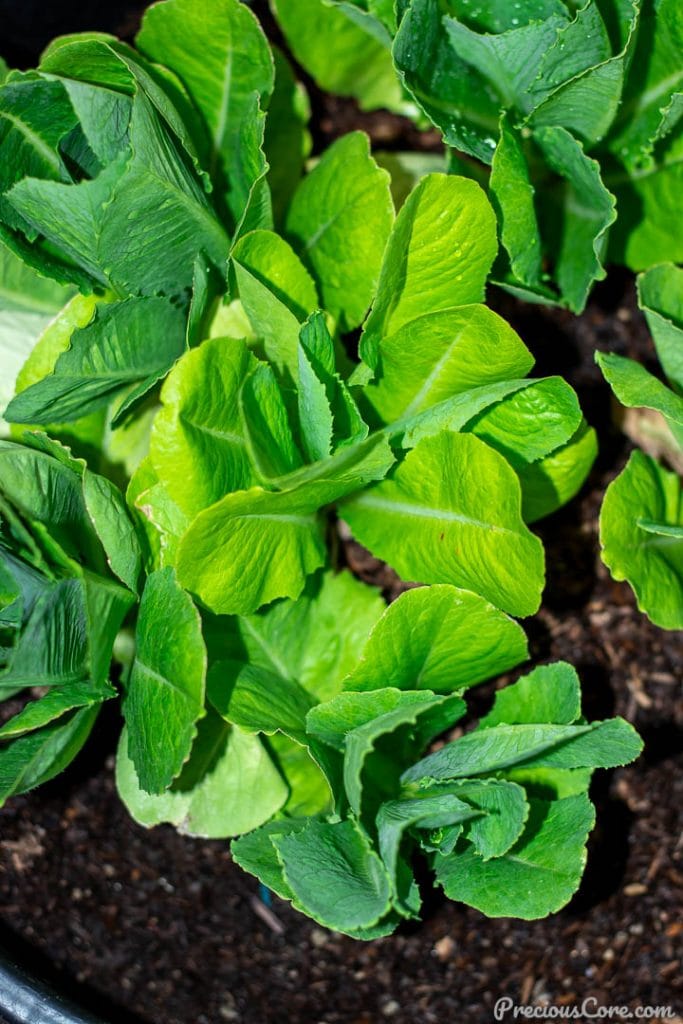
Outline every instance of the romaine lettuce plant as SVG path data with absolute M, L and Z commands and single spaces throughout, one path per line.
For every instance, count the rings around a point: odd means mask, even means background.
M 336 800 L 333 817 L 287 817 L 266 825 L 233 843 L 234 859 L 294 906 L 323 924 L 363 939 L 390 933 L 402 919 L 419 915 L 420 893 L 412 870 L 415 855 L 426 858 L 447 896 L 473 906 L 489 916 L 542 917 L 564 905 L 578 885 L 585 861 L 585 842 L 595 817 L 587 792 L 593 768 L 614 766 L 637 756 L 642 744 L 632 727 L 620 718 L 588 724 L 581 716 L 578 678 L 572 667 L 562 662 L 542 667 L 499 693 L 491 711 L 474 729 L 419 760 L 428 740 L 457 722 L 466 711 L 461 688 L 447 696 L 427 690 L 386 688 L 347 692 L 311 708 L 297 719 L 296 729 L 323 770 Z M 259 718 L 252 688 L 237 681 L 227 715 L 243 722 L 242 703 L 252 728 Z M 264 700 L 261 724 L 268 722 L 268 708 Z M 346 686 L 358 685 L 353 672 Z M 360 677 L 367 684 L 367 669 Z
M 368 156 L 363 138 L 354 134 L 334 144 L 296 192 L 287 219 L 290 235 L 314 275 L 280 236 L 261 230 L 243 236 L 232 251 L 231 263 L 243 312 L 248 316 L 254 340 L 214 336 L 178 361 L 161 392 L 162 409 L 151 428 L 150 452 L 133 482 L 134 502 L 160 531 L 160 564 L 176 566 L 180 583 L 217 614 L 247 614 L 275 598 L 298 596 L 307 576 L 326 561 L 327 512 L 333 505 L 360 541 L 411 581 L 449 583 L 475 590 L 511 614 L 526 615 L 537 610 L 543 581 L 542 547 L 523 522 L 551 511 L 577 490 L 593 460 L 594 442 L 571 390 L 560 378 L 532 381 L 524 378 L 532 360 L 517 336 L 499 317 L 479 303 L 495 246 L 495 219 L 479 186 L 465 179 L 434 174 L 422 180 L 393 220 L 386 176 Z M 362 359 L 348 376 L 318 303 L 321 294 L 328 309 L 353 327 L 373 302 L 358 344 Z M 337 247 L 329 232 L 340 231 L 357 256 L 348 271 L 326 256 Z M 336 184 L 350 163 L 360 203 L 340 205 Z M 386 248 L 368 217 L 378 218 L 383 200 Z M 365 269 L 362 298 L 347 279 Z M 447 225 L 435 239 L 431 226 L 440 217 Z
M 641 420 L 640 437 L 648 437 L 655 451 L 662 455 L 673 469 L 667 469 L 655 458 L 641 451 L 633 451 L 624 470 L 607 489 L 601 513 L 600 526 L 603 559 L 616 579 L 627 580 L 635 592 L 639 606 L 656 624 L 669 629 L 683 629 L 683 492 L 680 475 L 683 469 L 683 269 L 661 264 L 639 277 L 639 303 L 645 314 L 668 385 L 634 361 L 614 354 L 598 353 L 596 357 L 619 402 L 630 409 L 651 410 L 652 416 Z
M 399 0 L 396 4 L 379 0 L 273 0 L 273 6 L 294 55 L 326 87 L 357 95 L 366 106 L 396 106 L 395 88 L 385 85 L 390 54 L 406 97 L 443 133 L 444 141 L 455 153 L 479 161 L 470 172 L 486 181 L 498 214 L 502 249 L 494 277 L 517 295 L 537 301 L 561 301 L 575 311 L 583 309 L 592 283 L 604 276 L 603 262 L 606 256 L 639 271 L 663 260 L 682 260 L 681 238 L 669 228 L 681 215 L 683 31 L 678 0 L 592 0 L 580 5 L 560 0 L 531 0 L 503 5 L 492 0 Z M 318 45 L 318 32 L 334 32 L 340 42 L 333 49 L 335 61 L 323 60 Z M 365 75 L 355 74 L 355 54 L 365 49 Z
M 560 378 L 528 379 L 532 357 L 510 326 L 480 303 L 497 248 L 495 215 L 481 187 L 465 177 L 426 175 L 395 210 L 390 179 L 357 131 L 336 141 L 304 174 L 306 104 L 283 58 L 273 55 L 253 15 L 237 0 L 167 0 L 148 10 L 134 49 L 100 33 L 66 37 L 49 46 L 36 72 L 9 73 L 0 91 L 0 230 L 2 359 L 14 394 L 4 413 L 12 439 L 0 442 L 0 690 L 19 704 L 0 730 L 0 801 L 51 778 L 77 755 L 104 701 L 119 695 L 125 724 L 117 755 L 117 786 L 133 817 L 148 826 L 167 821 L 195 836 L 246 837 L 234 845 L 238 861 L 315 919 L 359 937 L 385 934 L 420 908 L 410 860 L 414 848 L 430 859 L 446 892 L 491 914 L 543 915 L 564 903 L 578 883 L 592 812 L 585 793 L 592 768 L 624 763 L 640 750 L 636 734 L 620 720 L 589 725 L 580 716 L 577 678 L 568 666 L 545 667 L 502 694 L 477 730 L 430 754 L 430 742 L 462 720 L 465 689 L 521 664 L 527 653 L 524 631 L 512 618 L 537 610 L 544 578 L 542 545 L 526 524 L 554 510 L 576 493 L 594 460 L 595 440 L 572 390 Z M 407 579 L 434 585 L 412 589 L 387 608 L 375 590 L 339 570 L 337 520 Z M 333 879 L 351 898 L 341 905 Z

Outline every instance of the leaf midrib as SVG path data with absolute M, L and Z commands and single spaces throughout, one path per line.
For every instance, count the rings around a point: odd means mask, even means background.
M 368 494 L 364 494 L 355 499 L 355 504 L 419 518 L 434 519 L 449 522 L 454 522 L 498 533 L 519 536 L 519 531 L 506 527 L 480 520 L 450 510 L 412 504 L 405 502 L 392 501 Z
M 374 179 L 373 182 L 360 192 L 353 196 L 353 198 L 340 209 L 314 232 L 312 236 L 306 240 L 304 247 L 307 252 L 318 246 L 320 240 L 342 215 L 353 209 L 359 203 L 370 193 L 375 190 L 377 182 Z
M 231 86 L 231 79 L 233 63 L 233 41 L 230 37 L 227 49 L 227 59 L 225 63 L 222 84 L 218 118 L 213 136 L 213 144 L 209 170 L 209 175 L 213 177 L 222 152 L 222 148 L 225 138 L 232 91 Z
M 291 681 L 295 681 L 292 674 L 284 663 L 280 659 L 261 633 L 257 631 L 248 617 L 241 617 L 240 621 L 245 629 L 252 637 L 268 658 L 270 662 L 284 678 Z
M 40 136 L 24 121 L 20 118 L 6 110 L 1 110 L 0 116 L 10 121 L 21 134 L 23 134 L 32 145 L 53 168 L 58 174 L 61 170 L 61 163 L 58 156 Z
M 191 695 L 184 690 L 177 684 L 148 665 L 137 655 L 134 664 L 136 669 L 141 671 L 143 675 L 172 690 L 177 693 L 191 706 L 195 703 Z
M 454 351 L 461 342 L 464 331 L 469 324 L 469 320 L 459 330 L 455 336 L 449 343 L 445 351 L 434 365 L 424 381 L 422 386 L 415 395 L 403 413 L 403 417 L 411 416 L 420 410 L 420 406 L 429 395 L 434 385 L 440 377 L 442 371 L 449 362 Z M 427 406 L 431 409 L 435 406 Z
M 188 416 L 181 412 L 179 416 L 180 421 L 186 426 L 196 431 L 218 439 L 227 441 L 234 445 L 242 448 L 246 448 L 246 442 L 245 438 L 236 433 L 209 426 L 205 423 L 199 423 L 189 418 Z

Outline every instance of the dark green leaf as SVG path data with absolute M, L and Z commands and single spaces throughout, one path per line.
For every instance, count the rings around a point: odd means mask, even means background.
M 524 834 L 507 854 L 485 861 L 470 846 L 446 856 L 436 855 L 435 866 L 438 880 L 448 897 L 465 903 L 492 917 L 518 917 L 528 920 L 546 916 L 558 910 L 567 902 L 578 886 L 586 860 L 585 842 L 594 822 L 594 810 L 587 796 L 581 795 L 551 802 L 534 800 Z
M 190 599 L 177 584 L 173 570 L 165 569 L 149 575 L 141 601 L 136 632 L 136 653 L 123 704 L 123 710 L 128 728 L 128 752 L 137 772 L 141 788 L 150 793 L 162 793 L 180 773 L 189 755 L 197 730 L 196 722 L 204 715 L 204 697 L 206 666 L 206 652 L 201 632 L 200 618 Z

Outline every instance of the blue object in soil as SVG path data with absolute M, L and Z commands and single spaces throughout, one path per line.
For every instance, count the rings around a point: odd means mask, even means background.
M 259 885 L 259 896 L 263 904 L 268 907 L 272 907 L 272 895 L 270 890 L 264 885 L 261 882 Z

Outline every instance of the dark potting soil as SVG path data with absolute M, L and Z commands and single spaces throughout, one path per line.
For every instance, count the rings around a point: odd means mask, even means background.
M 394 936 L 366 944 L 324 931 L 276 898 L 267 906 L 256 882 L 231 863 L 228 843 L 191 840 L 164 826 L 148 832 L 131 821 L 114 791 L 112 756 L 120 723 L 115 709 L 106 708 L 84 753 L 66 773 L 40 791 L 13 799 L 0 813 L 0 943 L 113 1024 L 216 1024 L 223 1021 L 304 1024 L 371 1024 L 385 1019 L 401 1024 L 492 1021 L 495 1000 L 508 995 L 513 1002 L 568 1007 L 593 997 L 589 1007 L 667 1005 L 683 1016 L 683 843 L 680 839 L 683 652 L 680 633 L 661 632 L 638 612 L 629 587 L 613 582 L 598 559 L 597 516 L 604 489 L 625 461 L 630 446 L 612 423 L 610 395 L 592 358 L 596 347 L 634 356 L 655 368 L 654 354 L 628 275 L 615 273 L 597 289 L 584 316 L 524 305 L 498 292 L 490 301 L 515 326 L 537 357 L 537 374 L 562 374 L 576 387 L 587 418 L 599 431 L 601 449 L 596 467 L 578 499 L 537 526 L 546 546 L 548 583 L 541 612 L 527 622 L 533 663 L 564 658 L 576 665 L 583 679 L 585 712 L 593 719 L 620 713 L 634 723 L 645 739 L 646 751 L 635 765 L 598 776 L 592 790 L 598 816 L 581 889 L 566 909 L 544 921 L 491 920 L 426 890 L 424 922 L 404 927 Z M 0 14 L 7 14 L 0 51 L 17 66 L 34 62 L 38 50 L 55 32 L 90 27 L 121 29 L 124 9 L 131 32 L 137 5 L 73 5 L 68 24 L 45 11 L 0 0 Z M 359 114 L 354 104 L 313 93 L 316 150 L 344 131 L 363 127 L 381 148 L 436 148 L 436 136 L 418 136 L 412 126 L 386 113 Z M 393 573 L 353 542 L 343 543 L 341 557 L 358 574 L 394 597 L 402 587 Z M 513 680 L 522 670 L 472 693 L 476 713 L 487 709 L 494 687 Z

